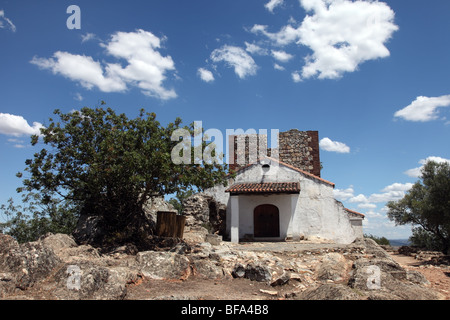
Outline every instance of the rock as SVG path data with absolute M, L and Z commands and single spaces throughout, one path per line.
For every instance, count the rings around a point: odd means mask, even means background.
M 431 300 L 442 299 L 442 295 L 430 289 L 423 286 L 424 279 L 415 273 L 407 271 L 403 268 L 390 257 L 385 257 L 383 253 L 376 250 L 370 243 L 368 250 L 375 257 L 371 258 L 363 258 L 357 259 L 353 265 L 354 269 L 348 283 L 350 287 L 362 292 L 367 295 L 370 300 L 388 299 L 393 300 Z
M 429 282 L 422 273 L 419 272 L 414 270 L 407 270 L 406 275 L 406 279 L 416 284 L 423 285 L 427 285 L 431 284 Z
M 198 193 L 186 198 L 183 202 L 183 213 L 186 217 L 186 226 L 191 227 L 200 226 L 208 228 L 210 233 L 218 233 L 222 236 L 225 232 L 226 228 L 225 224 L 226 222 L 226 206 L 216 200 L 213 196 L 202 193 Z
M 101 256 L 97 248 L 95 248 L 90 245 L 78 245 L 80 246 L 65 248 L 58 251 L 58 257 L 65 262 L 82 261 L 97 260 L 101 258 Z
M 186 226 L 185 231 L 182 239 L 191 244 L 201 243 L 205 241 L 208 231 L 206 228 L 199 226 L 190 226 L 192 227 L 187 227 Z
M 271 270 L 267 267 L 261 264 L 252 262 L 247 265 L 245 269 L 245 278 L 247 278 L 253 281 L 264 282 L 268 282 L 272 280 Z
M 353 266 L 355 270 L 354 271 L 352 276 L 349 281 L 349 283 L 353 283 L 355 287 L 362 289 L 366 289 L 367 278 L 372 276 L 373 272 L 372 270 L 379 270 L 380 274 L 388 274 L 397 279 L 402 280 L 406 280 L 406 270 L 399 265 L 399 264 L 389 257 L 390 258 L 371 258 L 373 259 L 363 258 L 359 259 L 355 262 Z
M 303 292 L 297 295 L 294 299 L 299 300 L 361 300 L 365 297 L 359 295 L 356 291 L 353 290 L 347 286 L 340 284 L 324 284 L 316 287 L 309 288 Z
M 50 280 L 54 287 L 52 292 L 56 299 L 67 300 L 84 300 L 88 299 L 103 300 L 119 300 L 124 298 L 127 292 L 126 285 L 138 279 L 139 275 L 137 271 L 129 268 L 117 267 L 119 268 L 110 268 L 98 265 L 90 261 L 81 261 L 74 265 L 69 263 L 63 265 Z
M 26 243 L 19 245 L 12 237 L 1 234 L 0 237 L 0 270 L 10 274 L 9 279 L 10 284 L 22 290 L 24 290 L 32 286 L 38 281 L 49 275 L 52 271 L 61 261 L 56 255 L 53 250 L 42 245 L 39 241 Z
M 205 238 L 205 241 L 210 243 L 212 245 L 220 245 L 222 241 L 222 236 L 221 236 L 214 234 L 207 234 Z
M 159 211 L 170 212 L 177 212 L 173 205 L 164 200 L 164 197 L 154 197 L 147 200 L 143 207 L 145 215 L 148 221 L 153 228 L 156 227 L 157 217 L 157 212 Z
M 269 284 L 273 287 L 277 286 L 281 286 L 287 284 L 291 278 L 291 274 L 292 273 L 284 271 L 282 275 L 278 277 Z
M 404 255 L 408 256 L 412 256 L 419 251 L 419 249 L 418 247 L 410 246 L 402 246 L 398 249 L 398 253 Z
M 277 296 L 278 294 L 278 292 L 277 291 L 269 290 L 260 289 L 260 292 L 273 296 Z
M 137 247 L 133 244 L 132 243 L 128 243 L 128 244 L 121 246 L 117 247 L 109 252 L 109 254 L 113 254 L 113 255 L 117 254 L 132 255 L 136 255 L 139 251 Z
M 235 278 L 243 278 L 245 277 L 246 269 L 242 264 L 238 263 L 234 266 L 234 267 L 232 271 L 232 276 Z
M 198 275 L 203 278 L 210 279 L 219 279 L 224 277 L 224 274 L 221 266 L 217 262 L 209 260 L 210 259 L 195 259 L 197 260 L 193 261 L 192 265 L 194 269 L 194 274 Z
M 56 253 L 57 253 L 61 250 L 68 248 L 73 248 L 77 246 L 77 244 L 72 236 L 65 234 L 55 234 L 49 233 L 39 239 L 43 246 L 51 249 Z
M 189 259 L 183 255 L 171 252 L 166 252 L 147 251 L 143 252 L 139 252 L 136 257 L 137 266 L 143 275 L 152 279 L 179 279 L 184 280 L 188 278 L 191 273 Z
M 333 252 L 326 254 L 318 270 L 318 279 L 323 280 L 341 281 L 346 278 L 347 278 L 347 274 L 351 264 L 342 254 Z

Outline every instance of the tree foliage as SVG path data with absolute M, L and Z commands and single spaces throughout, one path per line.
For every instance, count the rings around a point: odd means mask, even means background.
M 3 214 L 6 222 L 0 224 L 0 230 L 4 233 L 12 236 L 20 243 L 38 240 L 39 237 L 48 233 L 60 233 L 71 234 L 76 225 L 78 217 L 78 211 L 71 201 L 60 201 L 53 199 L 43 204 L 39 194 L 31 192 L 24 197 L 22 204 L 16 205 L 11 197 L 6 205 L 4 204 L 0 206 L 0 210 Z
M 416 226 L 413 231 L 413 237 L 410 239 L 413 244 L 441 250 L 446 253 L 450 248 L 450 165 L 447 163 L 438 163 L 431 161 L 424 165 L 422 170 L 421 181 L 416 182 L 401 200 L 397 201 L 392 201 L 387 204 L 388 210 L 388 217 L 398 225 L 402 225 L 411 224 Z
M 373 239 L 377 244 L 382 245 L 390 245 L 390 243 L 388 239 L 384 237 L 379 237 L 374 235 L 368 234 L 364 234 L 364 238 L 366 238 Z
M 194 125 L 181 127 L 181 119 L 177 118 L 166 126 L 161 125 L 156 119 L 156 115 L 141 110 L 138 117 L 130 120 L 125 114 L 116 114 L 111 108 L 101 109 L 84 108 L 79 111 L 64 114 L 59 110 L 54 111 L 59 121 L 49 118 L 49 124 L 41 130 L 41 136 L 32 136 L 32 144 L 35 145 L 42 139 L 46 147 L 34 154 L 34 158 L 26 160 L 25 173 L 18 173 L 19 178 L 23 176 L 23 187 L 19 188 L 19 192 L 38 192 L 43 205 L 48 205 L 56 198 L 73 203 L 79 210 L 79 214 L 100 217 L 109 236 L 120 233 L 120 238 L 130 240 L 146 227 L 143 206 L 150 197 L 183 192 L 194 188 L 202 190 L 226 181 L 227 167 L 216 162 L 208 163 L 175 165 L 171 160 L 172 149 L 180 142 L 170 139 L 175 130 L 183 128 L 193 136 L 198 133 L 194 132 Z M 205 148 L 212 143 L 203 141 L 201 147 Z

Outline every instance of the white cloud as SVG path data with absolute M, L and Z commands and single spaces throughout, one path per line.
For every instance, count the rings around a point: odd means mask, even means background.
M 14 32 L 16 31 L 16 27 L 10 19 L 5 16 L 4 10 L 0 10 L 0 28 L 4 28 L 6 27 L 10 29 L 10 30 Z M 5 24 L 6 22 L 6 26 Z
M 262 55 L 268 55 L 268 50 L 257 45 L 252 43 L 245 42 L 246 48 L 245 50 L 251 54 Z
M 360 203 L 359 205 L 358 203 L 358 208 L 363 209 L 374 209 L 378 206 L 377 205 L 369 203 Z
M 203 68 L 199 68 L 198 70 L 198 74 L 201 79 L 206 82 L 210 82 L 214 81 L 214 77 L 211 71 L 208 70 Z
M 297 83 L 297 82 L 301 82 L 302 80 L 300 74 L 297 72 L 292 72 L 291 76 L 292 76 L 293 81 Z
M 321 139 L 319 143 L 321 149 L 325 150 L 325 151 L 341 153 L 348 153 L 350 152 L 350 148 L 345 144 L 341 142 L 332 141 L 332 140 L 326 137 L 326 138 Z
M 420 96 L 415 99 L 411 104 L 404 108 L 396 112 L 394 116 L 397 117 L 402 118 L 409 121 L 424 122 L 438 119 L 438 113 L 437 109 L 443 107 L 450 107 L 450 95 L 445 95 L 438 97 L 428 97 Z
M 335 198 L 341 201 L 345 201 L 353 197 L 354 197 L 354 191 L 353 186 L 348 187 L 350 188 L 344 189 L 334 189 L 333 192 Z
M 294 56 L 290 54 L 283 51 L 272 50 L 271 52 L 273 57 L 277 60 L 281 62 L 287 62 L 293 58 Z
M 406 192 L 412 188 L 413 184 L 411 183 L 394 183 L 388 186 L 387 186 L 381 190 L 381 193 L 374 193 L 369 196 L 362 194 L 354 195 L 354 190 L 353 185 L 346 189 L 336 189 L 333 191 L 335 198 L 341 201 L 348 201 L 348 203 L 357 204 L 357 207 L 361 209 L 374 209 L 377 207 L 376 203 L 385 203 L 389 201 L 393 201 L 398 200 L 404 197 Z
M 220 62 L 224 62 L 230 67 L 234 68 L 235 73 L 242 79 L 250 75 L 255 75 L 258 67 L 252 57 L 243 49 L 239 47 L 233 46 L 225 45 L 219 49 L 215 49 L 211 54 L 211 60 L 216 63 Z
M 272 41 L 275 45 L 280 46 L 284 46 L 298 41 L 300 37 L 299 29 L 294 27 L 290 25 L 284 26 L 279 32 L 275 33 L 271 33 L 267 31 L 268 26 L 264 25 L 254 25 L 249 31 L 255 34 L 261 33 Z
M 421 160 L 418 163 L 422 165 L 419 167 L 413 168 L 406 171 L 405 174 L 411 177 L 416 178 L 420 178 L 422 174 L 421 171 L 424 165 L 429 161 L 434 161 L 438 163 L 449 163 L 450 165 L 450 159 L 446 159 L 441 157 L 431 156 Z
M 33 122 L 33 126 L 30 126 L 26 120 L 22 116 L 14 115 L 6 113 L 0 113 L 0 133 L 3 134 L 18 137 L 25 135 L 40 135 L 40 128 L 44 128 L 42 124 L 37 122 Z
M 356 71 L 359 65 L 365 61 L 388 57 L 390 53 L 385 44 L 398 28 L 393 22 L 395 14 L 391 8 L 383 2 L 373 1 L 327 0 L 300 0 L 301 5 L 308 13 L 299 27 L 294 21 L 283 27 L 277 32 L 273 33 L 268 31 L 268 26 L 255 24 L 250 31 L 256 34 L 261 34 L 265 36 L 277 46 L 283 46 L 294 43 L 308 47 L 312 50 L 312 54 L 306 57 L 301 76 L 305 79 L 315 77 L 322 79 L 333 79 L 340 78 L 344 73 Z
M 26 148 L 26 145 L 24 141 L 20 139 L 15 138 L 11 138 L 7 140 L 10 143 L 12 143 L 14 148 L 23 149 L 21 148 Z
M 282 71 L 286 69 L 282 66 L 276 63 L 274 63 L 274 69 Z
M 29 62 L 36 65 L 42 69 L 49 69 L 55 74 L 59 74 L 69 79 L 80 83 L 84 87 L 91 90 L 94 86 L 105 92 L 120 92 L 126 90 L 126 83 L 119 77 L 113 73 L 108 65 L 106 73 L 103 70 L 100 62 L 94 61 L 92 57 L 81 55 L 76 55 L 66 52 L 59 51 L 54 53 L 53 57 L 48 59 L 35 57 Z
M 305 79 L 318 75 L 318 78 L 326 78 L 333 79 L 341 77 L 343 73 L 355 71 L 359 65 L 365 61 L 388 57 L 390 53 L 385 44 L 398 28 L 393 22 L 395 14 L 391 8 L 383 2 L 373 1 L 320 0 L 300 0 L 305 10 L 315 13 L 305 18 L 299 29 L 300 36 L 299 43 L 308 47 L 313 51 L 312 55 L 306 58 L 306 64 L 303 69 L 302 75 Z
M 374 194 L 370 195 L 368 199 L 369 202 L 381 203 L 383 202 L 394 201 L 402 199 L 405 195 L 406 192 L 412 188 L 413 184 L 411 183 L 394 183 L 382 189 L 382 193 Z
M 83 97 L 80 93 L 76 93 L 74 97 L 74 100 L 81 101 L 83 101 L 84 98 Z
M 367 197 L 365 195 L 361 194 L 359 194 L 359 195 L 351 197 L 348 201 L 351 203 L 367 203 L 368 201 Z
M 273 13 L 274 8 L 279 6 L 283 4 L 284 0 L 270 0 L 269 2 L 264 5 L 267 10 Z
M 405 184 L 399 183 L 394 183 L 382 189 L 382 192 L 387 192 L 404 191 L 402 192 L 407 191 L 411 189 L 413 185 L 412 183 L 403 183 Z
M 39 58 L 35 57 L 30 61 L 41 68 L 50 70 L 55 74 L 59 74 L 71 80 L 79 83 L 84 87 L 88 89 L 95 87 L 104 92 L 122 92 L 128 89 L 128 85 L 140 88 L 143 94 L 165 100 L 177 97 L 174 89 L 166 89 L 163 85 L 167 72 L 175 69 L 174 62 L 170 56 L 163 57 L 158 51 L 161 47 L 161 40 L 151 33 L 143 30 L 139 30 L 135 32 L 118 32 L 112 35 L 110 41 L 102 45 L 108 54 L 116 58 L 125 60 L 128 64 L 124 67 L 119 63 L 107 63 L 103 65 L 89 56 L 79 55 L 59 51 L 54 54 L 52 58 Z
M 82 43 L 92 40 L 96 39 L 96 35 L 92 33 L 87 33 L 83 35 L 81 35 L 82 41 Z

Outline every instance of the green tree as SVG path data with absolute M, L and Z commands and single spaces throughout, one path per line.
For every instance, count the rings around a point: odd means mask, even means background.
M 6 222 L 0 224 L 0 230 L 4 233 L 12 236 L 20 243 L 34 241 L 41 236 L 47 233 L 61 233 L 70 234 L 75 228 L 78 217 L 77 209 L 71 201 L 60 201 L 53 199 L 44 205 L 38 193 L 31 192 L 25 195 L 22 201 L 22 204 L 16 205 L 11 197 L 8 201 L 8 205 L 1 205 L 0 210 L 3 214 Z
M 51 117 L 46 128 L 41 129 L 41 137 L 33 136 L 31 144 L 35 145 L 42 139 L 47 147 L 34 154 L 34 158 L 26 160 L 25 177 L 19 192 L 39 192 L 42 205 L 48 205 L 57 198 L 73 203 L 80 215 L 100 217 L 105 235 L 97 244 L 114 241 L 139 241 L 147 236 L 150 228 L 142 206 L 153 196 L 161 196 L 194 189 L 202 190 L 220 183 L 226 184 L 227 166 L 217 162 L 194 164 L 174 164 L 171 159 L 172 151 L 180 142 L 171 138 L 174 131 L 182 128 L 192 136 L 196 135 L 194 124 L 182 127 L 180 118 L 163 127 L 156 119 L 156 115 L 142 110 L 137 118 L 129 120 L 125 114 L 117 114 L 110 108 L 84 109 L 65 114 L 58 110 L 53 113 L 59 117 L 59 121 L 54 121 Z M 201 147 L 203 151 L 212 142 L 203 141 Z M 17 175 L 22 178 L 22 172 Z
M 168 200 L 169 203 L 172 204 L 179 214 L 182 214 L 184 207 L 184 203 L 183 205 L 184 200 L 194 194 L 194 192 L 193 190 L 189 190 L 187 191 L 183 191 L 177 192 L 176 196 Z
M 392 201 L 387 204 L 388 210 L 388 217 L 398 225 L 402 225 L 411 224 L 415 226 L 413 230 L 413 236 L 409 239 L 414 245 L 425 246 L 429 248 L 438 249 L 446 253 L 450 250 L 450 165 L 447 163 L 437 163 L 429 160 L 424 166 L 422 170 L 421 181 L 416 182 L 401 200 L 397 201 Z
M 384 237 L 379 237 L 372 235 L 368 234 L 364 234 L 364 237 L 367 238 L 373 239 L 377 244 L 382 245 L 390 245 L 390 243 L 388 239 Z

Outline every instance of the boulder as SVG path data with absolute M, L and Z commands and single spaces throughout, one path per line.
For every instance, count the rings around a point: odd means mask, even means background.
M 164 200 L 164 197 L 155 197 L 151 198 L 145 203 L 143 207 L 145 215 L 149 223 L 154 227 L 156 227 L 157 219 L 157 213 L 158 211 L 169 212 L 177 212 L 173 205 Z
M 247 264 L 245 271 L 245 278 L 247 278 L 253 281 L 264 282 L 269 282 L 272 280 L 272 276 L 271 271 L 268 267 L 263 265 L 259 263 L 255 263 L 251 262 L 251 263 Z
M 365 297 L 360 295 L 354 290 L 349 287 L 342 284 L 323 284 L 318 287 L 312 287 L 299 294 L 294 298 L 297 300 L 361 300 Z
M 8 290 L 14 287 L 24 290 L 32 286 L 40 280 L 48 276 L 52 271 L 61 261 L 51 248 L 45 247 L 40 241 L 25 243 L 19 245 L 11 236 L 0 234 L 0 270 L 7 274 L 9 285 L 1 290 Z M 5 292 L 0 292 L 3 296 Z
M 73 236 L 65 234 L 55 234 L 49 233 L 44 236 L 42 236 L 39 240 L 43 246 L 51 249 L 56 253 L 57 253 L 62 250 L 68 248 L 73 248 L 77 246 L 77 244 L 74 239 Z
M 210 233 L 217 233 L 221 235 L 225 235 L 226 225 L 226 206 L 216 200 L 213 196 L 202 193 L 198 193 L 186 198 L 183 202 L 183 213 L 186 217 L 186 227 L 206 227 Z
M 235 278 L 244 278 L 246 273 L 246 269 L 245 266 L 239 263 L 237 263 L 234 267 L 232 271 L 232 276 Z
M 341 281 L 347 278 L 348 271 L 351 266 L 351 264 L 341 253 L 333 253 L 335 252 L 326 254 L 318 270 L 318 279 L 322 280 Z
M 127 284 L 137 281 L 140 276 L 137 270 L 123 267 L 116 267 L 112 268 L 99 265 L 91 261 L 80 261 L 75 264 L 66 263 L 48 281 L 53 287 L 47 287 L 52 293 L 55 298 L 59 300 L 85 300 L 89 299 L 102 300 L 119 300 L 124 298 L 127 292 Z
M 373 300 L 434 300 L 443 299 L 442 295 L 424 286 L 426 279 L 413 272 L 407 271 L 403 268 L 391 258 L 379 257 L 383 254 L 379 254 L 374 258 L 363 258 L 356 260 L 353 266 L 354 269 L 348 283 L 349 287 L 357 290 L 367 295 L 368 299 Z
M 273 287 L 277 286 L 281 286 L 287 284 L 291 278 L 291 273 L 289 272 L 284 271 L 280 276 L 274 277 L 274 280 L 269 284 Z M 298 277 L 295 278 L 299 279 Z
M 179 279 L 184 280 L 188 278 L 191 273 L 190 262 L 186 256 L 172 252 L 166 252 L 147 251 L 143 252 L 139 252 L 136 256 L 137 267 L 145 277 L 153 279 Z
M 195 259 L 192 263 L 193 271 L 194 269 L 194 274 L 207 279 L 220 279 L 224 277 L 224 273 L 222 268 L 220 264 L 216 261 L 208 259 Z

